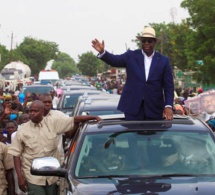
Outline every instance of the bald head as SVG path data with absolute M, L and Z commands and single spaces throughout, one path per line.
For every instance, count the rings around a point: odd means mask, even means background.
M 42 101 L 38 100 L 36 100 L 32 102 L 30 106 L 30 110 L 31 108 L 32 107 L 36 107 L 34 106 L 38 107 L 38 108 L 43 110 L 44 109 L 44 105 Z
M 44 93 L 39 96 L 39 100 L 43 102 L 45 100 L 43 99 L 50 98 L 52 99 L 52 98 L 51 94 L 47 93 Z
M 36 123 L 40 123 L 42 121 L 44 112 L 44 106 L 43 102 L 39 101 L 40 100 L 36 100 L 30 105 L 29 112 L 30 118 L 32 122 Z
M 39 101 L 42 101 L 44 105 L 44 116 L 46 116 L 52 108 L 53 107 L 52 102 L 52 96 L 48 93 L 42 93 L 44 94 L 40 95 L 39 99 L 41 100 Z

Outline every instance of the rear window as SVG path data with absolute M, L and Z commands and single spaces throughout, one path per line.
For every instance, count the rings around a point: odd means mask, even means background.
M 34 87 L 24 87 L 23 89 L 23 93 L 29 92 L 32 93 L 40 93 L 38 94 L 48 93 L 53 90 L 55 89 L 51 86 L 43 87 L 45 86 L 36 86 Z

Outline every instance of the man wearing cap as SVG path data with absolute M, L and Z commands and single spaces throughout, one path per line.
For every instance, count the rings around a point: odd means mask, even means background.
M 138 40 L 140 40 L 142 45 L 142 49 L 138 49 L 133 51 L 129 50 L 121 55 L 116 55 L 112 54 L 105 50 L 104 41 L 100 42 L 96 39 L 92 40 L 92 46 L 95 50 L 99 52 L 98 57 L 105 62 L 110 65 L 114 67 L 125 67 L 127 72 L 127 80 L 122 93 L 118 107 L 118 109 L 124 112 L 126 120 L 147 120 L 145 119 L 154 120 L 161 119 L 164 117 L 168 120 L 172 120 L 173 116 L 173 112 L 172 110 L 174 98 L 174 87 L 172 70 L 169 62 L 168 58 L 159 53 L 154 50 L 157 40 L 155 30 L 150 27 L 146 27 L 141 34 L 141 36 L 137 36 Z

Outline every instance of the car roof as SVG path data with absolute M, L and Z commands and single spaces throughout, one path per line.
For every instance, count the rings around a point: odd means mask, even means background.
M 98 106 L 102 105 L 100 106 L 104 105 L 104 100 L 98 99 L 94 99 L 88 98 L 84 103 L 86 104 L 84 105 L 94 106 L 98 105 Z M 119 101 L 119 98 L 110 98 L 109 100 L 108 98 L 106 102 L 105 100 L 105 104 L 111 104 L 109 105 L 114 104 L 116 103 L 117 105 Z
M 84 85 L 72 85 L 70 86 L 62 86 L 61 89 L 64 90 L 70 90 L 68 89 L 72 90 L 77 89 L 77 90 L 81 89 L 85 89 L 98 90 L 94 87 L 92 87 Z
M 93 132 L 112 131 L 123 131 L 128 130 L 130 131 L 135 130 L 140 130 L 142 131 L 146 130 L 171 131 L 194 131 L 205 132 L 209 132 L 211 131 L 209 127 L 202 121 L 196 118 L 187 117 L 181 118 L 183 117 L 176 117 L 172 120 L 157 120 L 131 121 L 127 121 L 123 119 L 119 118 L 116 117 L 115 119 L 110 116 L 110 118 L 101 121 L 96 124 L 92 122 L 88 122 L 88 128 L 86 128 L 86 132 Z
M 106 99 L 104 104 L 104 100 L 91 100 L 87 99 L 86 101 L 80 102 L 79 107 L 78 105 L 77 113 L 76 111 L 75 115 L 82 115 L 84 111 L 85 112 L 96 112 L 97 114 L 94 113 L 94 115 L 96 115 L 104 113 L 109 112 L 113 113 L 117 112 L 121 113 L 122 112 L 117 109 L 118 105 L 119 99 L 112 98 L 114 99 Z
M 99 95 L 100 96 L 93 94 L 89 94 L 80 96 L 78 101 L 84 101 L 85 99 L 98 100 L 105 100 L 107 99 L 118 98 L 119 100 L 120 96 L 120 95 L 106 93 L 104 92 Z
M 95 110 L 99 108 L 112 108 L 117 107 L 119 100 L 119 99 L 114 98 L 112 99 L 108 99 L 108 101 L 105 101 L 105 104 L 104 101 L 105 100 L 92 100 L 88 99 L 85 101 L 80 103 L 80 107 L 84 107 L 85 111 L 87 108 L 87 110 L 91 109 L 89 110 Z
M 104 92 L 96 90 L 81 89 L 79 90 L 75 90 L 67 91 L 63 91 L 63 94 L 62 95 L 79 94 L 82 94 L 83 92 L 83 95 L 86 91 L 89 95 L 90 93 L 97 94 L 101 94 Z

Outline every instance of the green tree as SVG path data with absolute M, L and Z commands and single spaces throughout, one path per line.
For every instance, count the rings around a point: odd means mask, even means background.
M 6 48 L 5 46 L 1 45 L 0 46 L 0 60 L 1 58 L 0 63 L 0 70 L 2 70 L 6 64 L 8 64 L 10 61 L 10 53 Z
M 97 72 L 103 72 L 105 68 L 105 64 L 100 60 L 91 52 L 88 52 L 78 56 L 79 57 L 79 61 L 77 65 L 77 66 L 82 73 L 83 75 L 90 76 L 96 76 L 97 74 Z
M 52 69 L 54 69 L 58 71 L 60 78 L 64 78 L 68 76 L 73 76 L 71 75 L 79 72 L 75 62 L 68 54 L 64 53 L 62 53 L 60 52 L 57 56 L 57 57 L 52 66 Z
M 193 30 L 193 33 L 189 35 L 189 45 L 187 45 L 187 57 L 189 60 L 189 66 L 192 67 L 197 68 L 197 72 L 202 73 L 197 75 L 198 80 L 203 82 L 205 84 L 215 84 L 214 76 L 215 68 L 215 44 L 214 46 L 215 38 L 214 36 L 215 32 L 215 0 L 185 0 L 181 2 L 181 6 L 189 11 L 190 16 L 187 20 L 187 22 Z M 197 65 L 196 62 L 198 60 L 203 60 L 203 65 Z
M 31 69 L 33 75 L 39 73 L 40 70 L 44 69 L 46 64 L 49 60 L 57 58 L 56 57 L 58 52 L 59 52 L 57 43 L 51 42 L 50 42 L 42 40 L 38 40 L 30 37 L 26 37 L 22 43 L 13 51 L 13 60 L 15 61 L 19 60 L 25 62 L 23 63 L 28 64 Z

